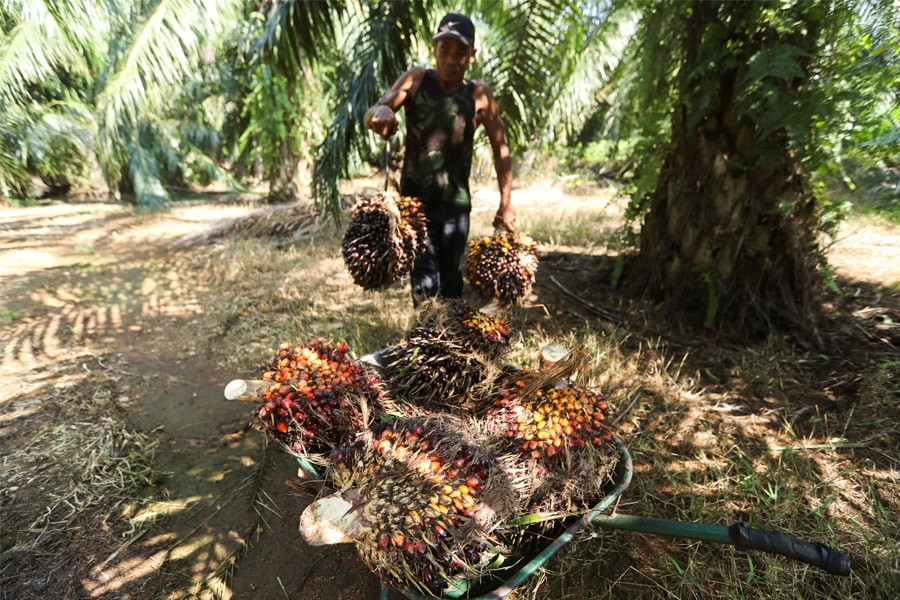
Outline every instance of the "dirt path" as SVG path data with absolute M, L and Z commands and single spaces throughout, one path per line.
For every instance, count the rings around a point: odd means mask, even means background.
M 4 459 L 21 459 L 16 448 L 28 448 L 42 415 L 67 411 L 66 399 L 91 397 L 74 418 L 121 420 L 130 431 L 143 433 L 152 449 L 154 478 L 141 494 L 146 503 L 123 510 L 139 510 L 150 527 L 142 527 L 125 540 L 84 535 L 60 535 L 54 547 L 72 559 L 57 561 L 56 568 L 80 568 L 90 573 L 75 589 L 54 589 L 55 576 L 20 581 L 5 567 L 2 572 L 2 598 L 68 598 L 83 597 L 184 598 L 216 592 L 239 599 L 330 598 L 365 599 L 379 596 L 379 581 L 359 562 L 352 547 L 311 548 L 302 543 L 296 529 L 298 516 L 309 499 L 284 484 L 297 478 L 297 463 L 248 428 L 248 406 L 223 400 L 222 389 L 234 375 L 220 368 L 211 349 L 227 332 L 218 315 L 207 306 L 206 291 L 191 281 L 179 254 L 165 250 L 174 240 L 253 210 L 247 205 L 186 204 L 163 215 L 132 216 L 114 205 L 78 204 L 3 211 L 0 217 L 0 287 L 3 333 L 0 369 L 0 442 Z M 1 497 L 10 517 L 42 497 L 13 482 Z M 93 506 L 89 500 L 76 508 L 87 513 Z M 105 520 L 115 530 L 116 514 Z M 65 525 L 79 527 L 74 517 Z

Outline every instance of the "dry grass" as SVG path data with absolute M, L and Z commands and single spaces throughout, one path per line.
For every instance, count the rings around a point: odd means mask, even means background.
M 21 420 L 13 435 L 5 436 L 0 471 L 4 482 L 0 500 L 4 524 L 2 534 L 4 565 L 0 573 L 0 583 L 15 580 L 19 590 L 43 590 L 52 573 L 42 572 L 41 565 L 47 556 L 57 554 L 62 560 L 53 566 L 58 569 L 78 564 L 82 558 L 66 553 L 79 540 L 90 536 L 114 538 L 114 530 L 129 538 L 139 532 L 143 524 L 132 518 L 143 504 L 139 491 L 154 480 L 153 459 L 157 443 L 151 436 L 123 425 L 121 412 L 116 408 L 118 391 L 113 381 L 107 380 L 105 385 L 87 384 L 76 374 L 88 368 L 101 369 L 103 365 L 90 356 L 81 356 L 70 363 L 57 366 L 52 376 L 54 385 L 34 391 L 12 405 L 4 420 Z

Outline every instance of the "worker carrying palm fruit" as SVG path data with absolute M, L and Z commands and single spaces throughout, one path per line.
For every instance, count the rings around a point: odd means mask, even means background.
M 420 199 L 427 222 L 427 244 L 425 252 L 415 260 L 411 274 L 411 289 L 414 306 L 423 298 L 435 296 L 460 298 L 463 290 L 462 261 L 466 254 L 471 210 L 470 177 L 475 129 L 483 123 L 491 145 L 500 194 L 499 207 L 493 221 L 494 228 L 511 233 L 515 231 L 516 214 L 511 202 L 512 172 L 510 152 L 503 123 L 490 87 L 484 81 L 465 79 L 466 69 L 475 59 L 475 30 L 471 18 L 451 12 L 441 20 L 433 39 L 435 68 L 413 67 L 401 75 L 389 90 L 366 112 L 363 125 L 388 140 L 398 129 L 396 111 L 405 108 L 407 127 L 404 160 L 400 183 L 401 195 Z

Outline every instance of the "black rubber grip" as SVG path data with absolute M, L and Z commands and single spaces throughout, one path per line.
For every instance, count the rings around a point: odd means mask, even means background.
M 776 531 L 757 529 L 745 526 L 742 522 L 730 526 L 728 530 L 733 544 L 739 549 L 752 549 L 781 555 L 822 569 L 830 574 L 845 576 L 849 575 L 851 570 L 851 562 L 848 556 L 836 550 L 822 544 L 803 541 Z

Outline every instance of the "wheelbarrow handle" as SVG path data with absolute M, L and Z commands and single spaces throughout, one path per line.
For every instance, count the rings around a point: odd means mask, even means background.
M 778 531 L 757 529 L 740 523 L 735 523 L 728 528 L 729 536 L 736 547 L 743 550 L 752 549 L 781 555 L 822 569 L 830 574 L 844 576 L 849 575 L 851 568 L 851 562 L 848 556 L 823 544 L 809 542 L 797 539 Z
M 832 575 L 850 575 L 851 563 L 849 557 L 823 544 L 806 542 L 784 534 L 780 532 L 753 528 L 739 522 L 729 526 L 617 514 L 613 515 L 600 514 L 591 518 L 592 524 L 607 529 L 614 529 L 693 539 L 731 545 L 743 550 L 756 550 L 781 555 L 820 568 Z

